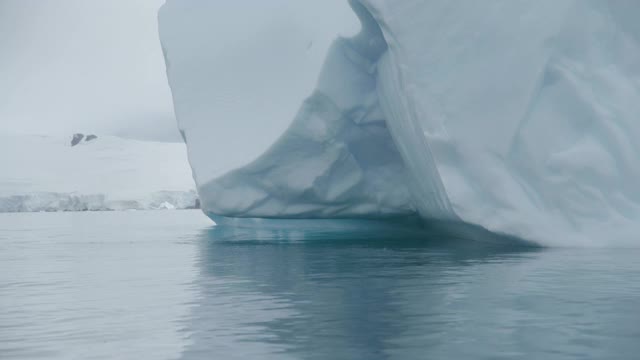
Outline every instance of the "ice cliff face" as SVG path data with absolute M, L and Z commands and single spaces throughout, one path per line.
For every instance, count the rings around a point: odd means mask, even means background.
M 591 1 L 587 0 L 498 0 L 478 2 L 368 0 L 308 2 L 285 0 L 266 2 L 244 0 L 225 5 L 193 0 L 169 0 L 160 13 L 161 36 L 177 115 L 187 146 L 204 211 L 213 216 L 273 218 L 385 218 L 418 215 L 426 219 L 462 221 L 494 231 L 549 244 L 633 244 L 640 227 L 640 144 L 640 36 L 640 3 L 630 0 Z

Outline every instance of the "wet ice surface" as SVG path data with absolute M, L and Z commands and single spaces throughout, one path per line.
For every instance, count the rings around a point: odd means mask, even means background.
M 455 246 L 442 245 L 450 239 L 350 232 L 314 233 L 283 231 L 228 230 L 215 227 L 198 211 L 157 212 L 61 213 L 51 214 L 0 214 L 0 359 L 102 359 L 319 358 L 335 359 L 416 358 L 471 358 L 632 359 L 640 350 L 640 316 L 637 311 L 640 305 L 640 249 L 552 249 L 470 245 L 457 241 Z

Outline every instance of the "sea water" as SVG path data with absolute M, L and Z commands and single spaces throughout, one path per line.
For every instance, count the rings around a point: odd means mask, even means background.
M 640 249 L 546 248 L 504 244 L 485 244 L 440 234 L 431 236 L 389 231 L 334 231 L 307 233 L 301 229 L 233 229 L 215 225 L 198 211 L 159 211 L 151 212 L 111 212 L 0 214 L 0 359 L 484 359 L 636 359 L 640 354 Z

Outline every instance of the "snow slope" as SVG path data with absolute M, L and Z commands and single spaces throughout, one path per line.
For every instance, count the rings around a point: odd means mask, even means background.
M 181 208 L 194 207 L 196 196 L 192 177 L 186 157 L 185 144 L 136 141 L 113 137 L 102 137 L 70 147 L 70 138 L 35 136 L 16 136 L 0 135 L 0 212 L 17 211 L 107 210 Z
M 238 1 L 237 9 L 193 0 L 169 0 L 160 11 L 160 31 L 178 120 L 186 141 L 205 211 L 213 217 L 266 218 L 384 218 L 412 216 L 473 224 L 495 232 L 553 245 L 636 245 L 640 224 L 640 120 L 640 29 L 636 20 L 640 14 L 640 3 L 632 1 L 558 0 L 494 0 L 481 2 L 362 0 L 350 0 L 352 18 L 345 15 L 347 1 L 307 2 L 280 0 L 272 2 Z M 248 17 L 244 10 L 257 7 L 263 16 Z M 209 141 L 210 135 L 225 141 Z

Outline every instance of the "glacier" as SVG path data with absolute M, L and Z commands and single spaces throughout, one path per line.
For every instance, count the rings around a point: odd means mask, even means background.
M 69 142 L 72 137 L 29 135 L 16 135 L 0 134 L 0 162 L 2 170 L 0 174 L 0 213 L 13 212 L 90 211 L 176 209 L 194 208 L 198 199 L 188 162 L 185 144 L 134 140 L 111 136 L 101 136 L 88 142 L 83 141 L 72 147 Z
M 546 245 L 576 246 L 634 246 L 640 226 L 640 143 L 640 25 L 640 3 L 632 0 L 495 0 L 471 3 L 442 0 L 258 1 L 246 0 L 224 3 L 191 0 L 168 0 L 159 12 L 160 35 L 178 123 L 185 143 L 204 212 L 218 222 L 233 219 L 349 219 L 385 220 L 413 218 L 473 226 Z

